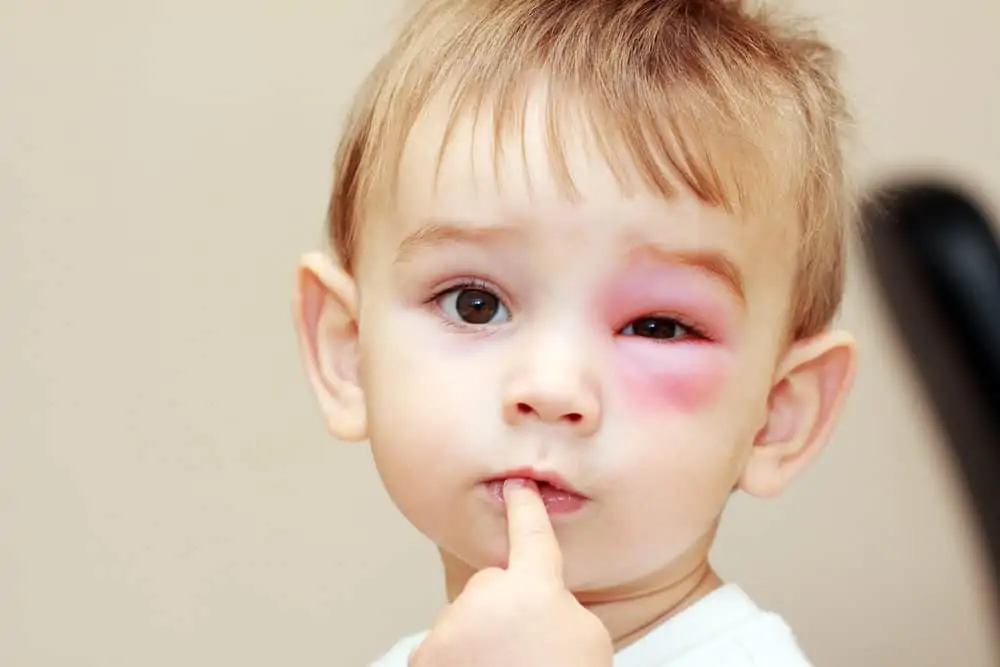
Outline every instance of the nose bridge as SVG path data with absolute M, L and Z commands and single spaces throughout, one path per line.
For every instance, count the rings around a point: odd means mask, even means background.
M 554 424 L 563 424 L 584 435 L 591 433 L 599 427 L 601 416 L 600 386 L 596 370 L 595 354 L 584 335 L 570 327 L 554 327 L 526 333 L 521 345 L 515 346 L 504 404 L 505 418 L 512 424 L 533 421 Z

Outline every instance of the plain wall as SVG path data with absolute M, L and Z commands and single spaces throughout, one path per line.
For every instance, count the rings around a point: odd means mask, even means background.
M 362 666 L 404 632 L 426 625 L 443 597 L 434 552 L 395 512 L 379 487 L 365 447 L 330 442 L 301 373 L 289 315 L 293 270 L 299 252 L 319 246 L 336 138 L 351 91 L 384 43 L 395 2 L 178 0 L 167 2 L 1 0 L 0 5 L 0 612 L 0 665 L 16 667 L 139 665 Z M 863 342 L 863 366 L 852 401 L 830 449 L 785 499 L 771 503 L 737 502 L 729 513 L 718 548 L 719 567 L 793 622 L 818 666 L 988 667 L 999 663 L 985 569 L 948 456 L 865 272 L 855 264 L 843 320 Z M 1000 103 L 1000 4 L 993 0 L 812 0 L 800 6 L 820 14 L 828 33 L 848 54 L 847 82 L 859 110 L 862 177 L 868 182 L 896 169 L 935 169 L 964 180 L 994 205 L 1000 201 Z

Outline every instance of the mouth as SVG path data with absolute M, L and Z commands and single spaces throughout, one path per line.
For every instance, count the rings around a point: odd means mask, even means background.
M 579 510 L 590 500 L 559 475 L 555 473 L 524 468 L 509 471 L 487 479 L 484 483 L 491 499 L 496 503 L 503 504 L 503 483 L 509 479 L 524 479 L 534 481 L 538 488 L 539 494 L 549 514 L 569 514 Z

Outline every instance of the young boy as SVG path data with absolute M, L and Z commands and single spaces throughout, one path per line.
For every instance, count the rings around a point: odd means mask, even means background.
M 707 559 L 724 506 L 735 489 L 760 497 L 777 496 L 823 447 L 855 375 L 854 340 L 830 327 L 843 295 L 845 246 L 851 207 L 839 136 L 847 115 L 828 46 L 789 23 L 751 12 L 737 0 L 431 0 L 419 6 L 359 96 L 340 149 L 329 216 L 332 254 L 308 254 L 300 264 L 296 315 L 306 367 L 333 435 L 344 441 L 368 440 L 385 488 L 404 515 L 440 548 L 450 604 L 429 633 L 404 639 L 377 664 L 383 667 L 497 665 L 580 667 L 802 666 L 807 664 L 787 626 L 714 573 Z

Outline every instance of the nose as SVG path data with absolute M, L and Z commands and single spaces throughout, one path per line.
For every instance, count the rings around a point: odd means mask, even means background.
M 586 362 L 583 354 L 566 349 L 556 351 L 551 348 L 547 351 L 536 348 L 534 354 L 522 359 L 508 383 L 503 403 L 504 418 L 509 425 L 518 426 L 534 423 L 561 427 L 570 430 L 576 437 L 587 437 L 593 435 L 600 427 L 602 416 L 602 407 L 597 383 Z

